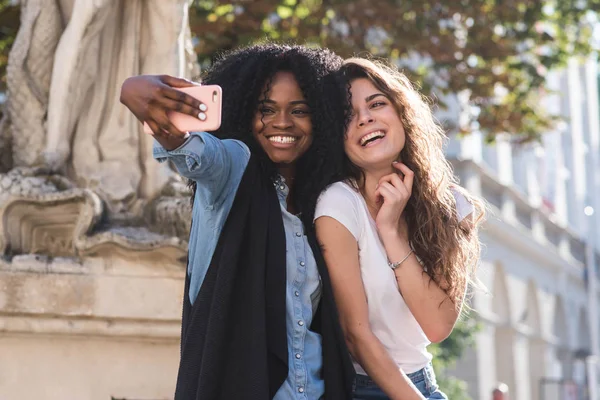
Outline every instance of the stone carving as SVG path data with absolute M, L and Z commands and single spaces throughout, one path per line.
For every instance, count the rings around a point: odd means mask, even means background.
M 182 182 L 172 181 L 165 186 L 160 196 L 146 207 L 145 220 L 147 225 L 153 227 L 153 230 L 162 234 L 182 238 L 187 238 L 190 230 L 192 217 L 190 200 L 191 192 Z
M 164 235 L 154 232 L 143 226 L 120 226 L 116 224 L 107 224 L 103 220 L 103 203 L 99 196 L 90 190 L 73 187 L 71 182 L 61 176 L 39 169 L 14 169 L 0 178 L 0 253 L 9 255 L 34 253 L 50 255 L 56 257 L 111 256 L 118 255 L 140 259 L 155 260 L 164 257 L 183 260 L 186 253 L 186 242 L 174 235 Z M 186 224 L 179 222 L 182 232 Z
M 156 196 L 171 174 L 167 166 L 155 162 L 151 157 L 152 138 L 142 133 L 137 119 L 121 105 L 118 98 L 121 83 L 128 77 L 136 74 L 159 73 L 189 76 L 190 71 L 185 71 L 185 57 L 178 57 L 179 48 L 183 48 L 184 28 L 187 17 L 188 0 L 77 0 L 72 8 L 70 20 L 55 51 L 55 65 L 52 72 L 48 112 L 48 124 L 45 154 L 47 162 L 54 167 L 70 166 L 74 178 L 81 186 L 94 188 L 114 211 L 122 212 L 134 207 L 136 199 L 145 199 Z
M 0 128 L 0 134 L 3 138 L 0 154 L 13 157 L 3 157 L 0 166 L 0 173 L 5 172 L 12 167 L 28 167 L 40 163 L 40 156 L 45 146 L 45 117 L 47 109 L 54 52 L 63 29 L 58 3 L 54 0 L 26 0 L 21 2 L 21 26 L 10 53 L 7 69 L 6 81 L 9 101 L 7 103 L 7 117 Z
M 21 26 L 10 54 L 7 70 L 8 97 L 6 115 L 0 126 L 0 249 L 3 254 L 43 253 L 53 256 L 81 256 L 121 250 L 140 253 L 167 252 L 177 257 L 184 257 L 186 244 L 182 239 L 189 228 L 189 201 L 185 186 L 166 164 L 156 163 L 151 156 L 152 138 L 142 133 L 141 125 L 118 100 L 121 82 L 131 75 L 159 73 L 190 77 L 197 72 L 187 20 L 190 0 L 21 0 Z

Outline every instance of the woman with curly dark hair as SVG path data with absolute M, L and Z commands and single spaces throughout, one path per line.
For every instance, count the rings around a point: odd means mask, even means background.
M 340 316 L 342 326 L 357 374 L 353 395 L 354 399 L 447 399 L 437 386 L 427 345 L 445 339 L 450 333 L 461 312 L 467 285 L 472 278 L 479 258 L 477 227 L 484 214 L 482 202 L 459 187 L 443 152 L 444 132 L 434 119 L 430 106 L 401 72 L 383 63 L 355 57 L 346 61 L 340 71 L 347 84 L 347 128 L 343 138 L 346 156 L 343 180 L 328 187 L 319 198 L 315 214 L 317 235 L 322 246 Z M 412 383 L 420 393 L 406 389 Z
M 343 159 L 342 141 L 345 93 L 337 83 L 335 74 L 343 60 L 328 50 L 266 44 L 241 49 L 224 55 L 203 76 L 203 84 L 219 84 L 223 90 L 222 125 L 216 132 L 179 132 L 166 118 L 166 111 L 174 110 L 201 117 L 207 106 L 173 88 L 189 86 L 190 82 L 166 76 L 142 76 L 130 78 L 123 84 L 121 100 L 141 121 L 149 124 L 156 140 L 154 155 L 159 161 L 172 160 L 181 175 L 191 180 L 194 189 L 192 229 L 190 233 L 181 343 L 181 357 L 175 398 L 179 400 L 248 399 L 350 399 L 354 373 L 339 323 L 329 279 L 312 226 L 312 219 L 318 194 L 326 184 L 322 170 L 329 171 L 327 179 L 334 179 Z

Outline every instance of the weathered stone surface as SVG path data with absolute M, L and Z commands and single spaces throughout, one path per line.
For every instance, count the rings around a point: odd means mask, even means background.
M 184 186 L 165 164 L 156 163 L 151 156 L 152 137 L 142 134 L 139 122 L 118 101 L 119 88 L 124 78 L 141 73 L 161 73 L 189 76 L 195 67 L 189 56 L 190 33 L 186 22 L 188 0 L 103 0 L 92 2 L 81 0 L 30 0 L 22 2 L 21 27 L 10 55 L 7 73 L 8 99 L 6 116 L 0 126 L 0 251 L 11 255 L 33 253 L 61 256 L 86 256 L 116 252 L 142 260 L 169 257 L 180 259 L 184 256 L 191 215 L 187 201 L 189 194 L 177 186 Z
M 111 213 L 125 213 L 141 209 L 146 201 L 155 198 L 173 174 L 166 164 L 155 163 L 151 156 L 152 138 L 142 132 L 140 122 L 119 103 L 120 86 L 127 77 L 138 74 L 161 73 L 189 77 L 196 72 L 196 64 L 190 61 L 191 35 L 187 21 L 189 0 L 22 0 L 21 26 L 10 54 L 6 77 L 8 90 L 7 116 L 0 126 L 0 174 L 14 167 L 44 166 L 62 173 L 81 187 L 91 189 L 101 197 Z
M 186 253 L 186 242 L 176 237 L 152 232 L 144 226 L 131 227 L 103 226 L 101 220 L 105 212 L 104 203 L 92 190 L 76 188 L 67 180 L 59 175 L 45 174 L 43 169 L 13 169 L 7 174 L 0 174 L 0 253 L 9 255 L 35 253 L 59 257 L 64 256 L 79 257 L 118 253 L 124 258 L 131 257 L 141 261 L 158 259 L 175 260 L 182 259 Z
M 8 96 L 7 108 L 10 126 L 0 127 L 3 132 L 0 136 L 10 137 L 10 142 L 2 145 L 11 145 L 3 150 L 0 146 L 0 154 L 8 153 L 12 155 L 12 162 L 15 167 L 30 167 L 41 163 L 40 157 L 45 147 L 45 123 L 50 86 L 50 81 L 54 59 L 54 53 L 64 27 L 61 18 L 58 1 L 54 0 L 21 0 L 21 15 L 20 28 L 10 53 L 6 77 Z M 11 167 L 7 165 L 5 171 Z
M 117 258 L 88 258 L 84 261 L 62 258 L 50 260 L 46 257 L 25 255 L 14 257 L 12 262 L 0 261 L 0 351 L 2 358 L 0 365 L 0 399 L 73 399 L 90 400 L 116 398 L 162 399 L 172 398 L 179 355 L 179 340 L 184 270 L 178 263 L 163 264 L 135 263 Z M 25 384 L 33 380 L 35 385 Z
M 133 74 L 167 74 L 190 77 L 195 66 L 187 17 L 188 0 L 21 0 L 21 27 L 10 54 L 7 72 L 8 102 L 0 126 L 0 399 L 95 400 L 115 398 L 148 399 L 172 399 L 179 354 L 179 337 L 188 231 L 191 219 L 188 192 L 184 182 L 165 165 L 155 162 L 151 155 L 152 137 L 143 134 L 139 122 L 118 101 L 121 82 Z
M 161 195 L 148 205 L 145 214 L 145 222 L 153 231 L 170 236 L 175 236 L 185 240 L 189 237 L 189 232 L 192 220 L 190 199 L 191 195 L 191 191 L 184 183 L 173 180 L 169 184 L 165 186 Z

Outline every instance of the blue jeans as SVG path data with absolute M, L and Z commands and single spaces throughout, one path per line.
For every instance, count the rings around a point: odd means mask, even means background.
M 448 400 L 447 396 L 438 389 L 434 372 L 430 363 L 428 366 L 416 372 L 407 375 L 416 387 L 423 395 L 427 400 L 442 399 Z M 353 400 L 389 400 L 389 397 L 378 387 L 376 383 L 367 376 L 363 375 L 356 375 L 353 387 Z

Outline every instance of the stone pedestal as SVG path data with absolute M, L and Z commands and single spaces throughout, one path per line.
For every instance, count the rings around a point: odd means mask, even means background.
M 172 399 L 179 358 L 179 340 L 184 270 L 184 264 L 163 262 L 155 263 L 139 263 L 120 256 L 97 258 L 91 257 L 79 262 L 72 258 L 49 260 L 43 257 L 27 255 L 14 257 L 11 262 L 0 262 L 0 355 L 0 399 L 6 399 L 85 400 L 132 399 L 147 400 Z
M 188 0 L 29 0 L 20 2 L 20 28 L 10 53 L 6 72 L 7 100 L 0 126 L 0 400 L 107 400 L 113 399 L 144 400 L 173 399 L 179 356 L 180 317 L 188 233 L 191 217 L 186 184 L 166 165 L 152 160 L 152 137 L 143 133 L 139 121 L 119 101 L 120 86 L 127 77 L 140 74 L 166 74 L 189 78 L 197 72 L 188 21 Z

